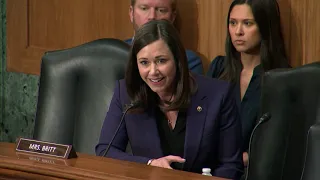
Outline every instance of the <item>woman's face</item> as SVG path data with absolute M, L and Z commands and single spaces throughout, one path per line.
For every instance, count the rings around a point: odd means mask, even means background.
M 247 53 L 254 52 L 258 49 L 259 50 L 261 39 L 259 28 L 255 20 L 251 10 L 250 6 L 246 4 L 241 4 L 243 5 L 238 5 L 234 6 L 230 13 L 229 24 L 228 28 L 232 43 L 235 48 L 238 52 L 242 52 Z
M 150 88 L 150 89 L 156 93 L 161 97 L 170 96 L 172 95 L 172 91 L 174 84 L 174 80 L 176 76 L 176 67 L 174 57 L 171 51 L 167 45 L 164 41 L 160 39 L 146 46 L 139 51 L 137 55 L 137 61 L 139 72 L 141 77 L 144 81 Z

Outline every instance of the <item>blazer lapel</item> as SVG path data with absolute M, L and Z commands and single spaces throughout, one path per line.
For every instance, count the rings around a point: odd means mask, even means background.
M 149 154 L 153 157 L 162 157 L 163 155 L 160 139 L 157 127 L 156 119 L 154 110 L 153 110 L 149 113 L 151 114 L 145 113 L 141 119 L 142 120 L 145 122 L 141 123 L 146 127 L 142 127 L 145 129 L 146 135 L 147 136 L 143 137 L 142 136 L 144 144 L 148 145 L 150 150 Z
M 203 131 L 204 126 L 206 118 L 207 110 L 204 99 L 205 99 L 205 96 L 200 96 L 197 92 L 192 98 L 190 107 L 188 108 L 186 122 L 186 135 L 185 140 L 184 157 L 186 160 L 184 167 L 184 168 L 188 170 L 192 167 L 198 152 L 202 137 Z

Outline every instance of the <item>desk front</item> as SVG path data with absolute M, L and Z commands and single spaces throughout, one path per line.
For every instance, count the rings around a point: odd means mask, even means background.
M 70 159 L 64 159 L 52 158 L 34 154 L 15 152 L 15 144 L 11 143 L 0 143 L 0 179 L 79 179 L 108 179 L 112 180 L 117 179 L 128 179 L 145 180 L 149 179 L 156 180 L 165 180 L 169 179 L 180 180 L 192 180 L 190 179 L 204 180 L 208 179 L 215 180 L 227 180 L 222 178 L 205 176 L 198 174 L 149 166 L 142 164 L 94 156 L 85 154 L 77 153 L 78 158 Z

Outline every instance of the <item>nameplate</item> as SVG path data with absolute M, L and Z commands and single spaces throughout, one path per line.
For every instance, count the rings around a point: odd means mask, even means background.
M 16 151 L 20 152 L 31 153 L 48 156 L 67 159 L 78 157 L 72 145 L 67 145 L 52 143 L 43 141 L 33 140 L 34 139 L 19 138 L 17 141 Z

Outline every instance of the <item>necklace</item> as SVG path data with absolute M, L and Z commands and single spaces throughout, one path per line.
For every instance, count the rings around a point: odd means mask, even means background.
M 167 122 L 168 120 L 168 125 L 171 130 L 173 130 L 173 128 L 172 121 L 168 119 Z

